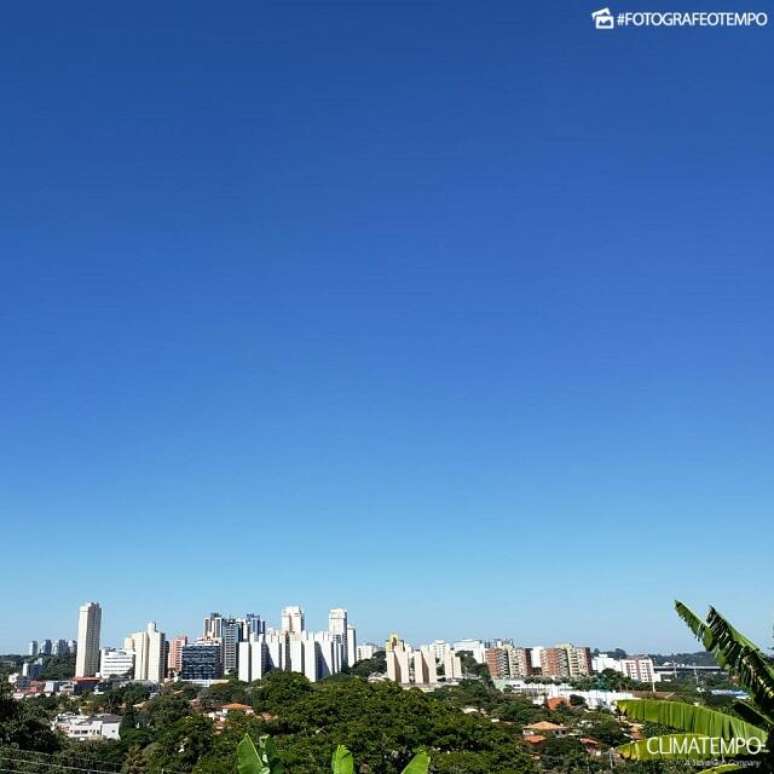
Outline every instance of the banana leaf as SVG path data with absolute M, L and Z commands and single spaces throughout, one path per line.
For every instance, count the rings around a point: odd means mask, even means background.
M 354 762 L 352 754 L 344 745 L 338 745 L 332 756 L 331 770 L 333 774 L 353 774 L 354 770 Z
M 699 706 L 678 702 L 646 699 L 648 700 L 620 700 L 617 704 L 618 709 L 631 719 L 650 722 L 676 729 L 689 733 L 728 740 L 738 738 L 747 740 L 756 739 L 764 746 L 767 738 L 767 731 L 730 715 Z

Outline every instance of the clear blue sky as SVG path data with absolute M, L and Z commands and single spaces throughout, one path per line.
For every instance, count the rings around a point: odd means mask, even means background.
M 0 31 L 0 501 L 3 547 L 0 652 L 20 649 L 29 638 L 75 636 L 77 606 L 90 598 L 103 603 L 104 640 L 114 643 L 154 618 L 168 634 L 196 634 L 207 611 L 259 612 L 276 621 L 283 604 L 304 604 L 310 624 L 322 625 L 329 606 L 346 605 L 364 640 L 396 630 L 411 640 L 508 635 L 527 645 L 570 640 L 595 646 L 671 650 L 695 646 L 670 607 L 675 596 L 702 610 L 712 602 L 764 645 L 771 634 L 774 475 L 773 108 L 774 30 L 593 30 L 589 3 L 247 3 L 9 4 Z

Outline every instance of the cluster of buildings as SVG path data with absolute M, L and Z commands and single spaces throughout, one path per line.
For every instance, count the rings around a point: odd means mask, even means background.
M 419 684 L 455 680 L 462 676 L 459 654 L 466 652 L 479 664 L 487 666 L 489 673 L 493 679 L 515 679 L 536 676 L 544 676 L 557 679 L 571 679 L 589 675 L 592 671 L 591 649 L 570 644 L 561 644 L 554 647 L 518 647 L 508 640 L 485 641 L 468 639 L 450 643 L 440 640 L 415 648 L 405 643 L 396 635 L 391 635 L 385 646 L 388 678 L 398 682 Z
M 354 664 L 358 660 L 356 628 L 348 623 L 347 609 L 335 608 L 330 610 L 327 630 L 315 632 L 306 630 L 303 610 L 299 607 L 287 607 L 282 610 L 281 626 L 278 630 L 262 628 L 241 641 L 238 646 L 238 679 L 248 682 L 260 679 L 270 670 L 282 670 L 302 673 L 312 682 L 339 672 L 346 666 Z
M 77 644 L 76 640 L 72 640 L 58 639 L 54 640 L 50 639 L 43 639 L 41 640 L 30 640 L 28 648 L 28 655 L 32 657 L 45 656 L 64 656 L 75 655 L 77 648 Z
M 251 612 L 236 618 L 213 612 L 204 618 L 201 635 L 190 641 L 186 634 L 168 639 L 153 621 L 143 630 L 126 635 L 121 648 L 100 647 L 102 612 L 100 604 L 90 601 L 79 608 L 77 641 L 55 640 L 31 641 L 28 655 L 38 658 L 23 665 L 23 673 L 14 676 L 18 688 L 28 688 L 41 673 L 44 655 L 76 654 L 75 680 L 70 689 L 76 693 L 101 681 L 118 679 L 158 684 L 170 678 L 206 685 L 233 675 L 246 682 L 258 680 L 272 670 L 293 671 L 304 675 L 311 681 L 320 680 L 362 660 L 373 658 L 378 648 L 372 644 L 358 645 L 356 628 L 350 623 L 346 608 L 331 608 L 326 631 L 307 630 L 303 608 L 296 606 L 282 608 L 279 628 L 270 627 L 260 615 Z M 492 678 L 499 681 L 519 681 L 538 675 L 557 681 L 572 680 L 610 669 L 646 684 L 660 680 L 650 657 L 640 656 L 617 659 L 602 653 L 592 658 L 590 648 L 567 643 L 548 646 L 521 647 L 508 640 L 462 640 L 451 643 L 440 640 L 414 647 L 392 633 L 385 644 L 386 678 L 405 685 L 430 686 L 459 680 L 463 675 L 461 654 L 465 652 L 479 664 L 486 665 Z
M 202 635 L 191 642 L 186 634 L 170 639 L 152 621 L 145 629 L 126 636 L 122 648 L 100 647 L 101 607 L 94 601 L 80 607 L 75 680 L 120 678 L 143 682 L 159 683 L 169 678 L 205 684 L 234 675 L 247 682 L 259 679 L 272 669 L 303 673 L 311 682 L 336 673 L 360 659 L 372 657 L 376 646 L 358 647 L 356 629 L 349 622 L 346 608 L 330 609 L 327 631 L 307 631 L 303 609 L 295 605 L 282 610 L 280 628 L 268 627 L 259 614 L 249 613 L 241 617 L 228 617 L 214 611 L 203 620 Z
M 574 679 L 590 675 L 592 671 L 592 660 L 590 647 L 576 646 L 570 643 L 560 644 L 553 647 L 517 647 L 510 641 L 499 641 L 485 649 L 484 657 L 491 676 L 496 679 L 521 678 L 532 676 L 542 676 L 563 679 Z
M 463 677 L 461 659 L 454 647 L 447 642 L 437 641 L 430 645 L 422 645 L 415 649 L 404 641 L 396 634 L 391 634 L 385 644 L 385 654 L 388 679 L 405 685 L 432 686 L 440 682 L 451 682 Z

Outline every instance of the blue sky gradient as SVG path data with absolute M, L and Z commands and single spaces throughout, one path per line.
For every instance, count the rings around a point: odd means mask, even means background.
M 30 638 L 75 636 L 77 606 L 91 598 L 103 603 L 104 641 L 115 643 L 153 618 L 167 634 L 196 634 L 207 611 L 256 611 L 276 622 L 283 604 L 304 604 L 310 624 L 323 626 L 329 606 L 347 606 L 362 638 L 379 640 L 395 629 L 411 640 L 508 635 L 527 645 L 563 641 L 634 650 L 693 649 L 695 643 L 670 609 L 675 596 L 701 610 L 713 603 L 762 645 L 771 642 L 774 351 L 772 30 L 593 30 L 590 5 L 559 3 L 290 3 L 9 5 L 0 32 L 0 263 L 0 515 L 3 539 L 1 652 L 19 650 Z

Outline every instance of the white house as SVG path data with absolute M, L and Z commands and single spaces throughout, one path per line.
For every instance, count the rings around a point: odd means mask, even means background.
M 120 740 L 119 730 L 122 719 L 119 715 L 107 714 L 83 715 L 75 713 L 64 713 L 56 716 L 52 724 L 52 729 L 60 731 L 70 738 L 81 740 L 90 740 L 98 738 Z

